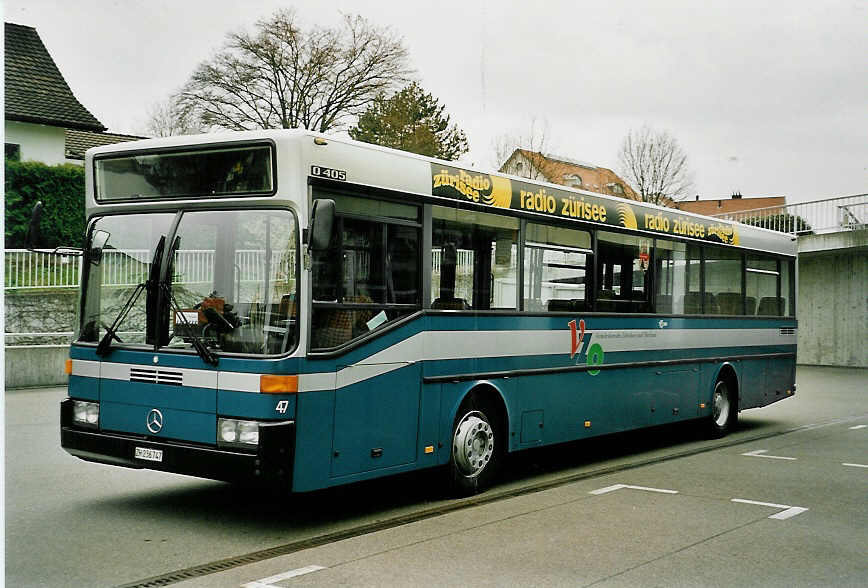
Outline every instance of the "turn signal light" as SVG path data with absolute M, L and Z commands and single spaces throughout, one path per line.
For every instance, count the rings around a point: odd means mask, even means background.
M 66 375 L 71 375 L 72 373 L 72 368 L 73 364 L 72 359 L 66 359 L 65 364 L 65 370 L 64 370 Z
M 293 375 L 289 376 L 285 375 L 260 375 L 260 392 L 268 394 L 293 394 L 298 392 L 298 375 Z

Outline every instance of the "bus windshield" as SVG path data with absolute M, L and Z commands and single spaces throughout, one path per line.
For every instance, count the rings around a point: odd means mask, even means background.
M 79 341 L 98 342 L 129 301 L 133 306 L 115 329 L 118 336 L 112 343 L 113 347 L 157 347 L 182 350 L 193 349 L 196 338 L 216 352 L 270 355 L 284 353 L 294 347 L 297 339 L 297 233 L 295 217 L 287 210 L 222 210 L 180 212 L 176 228 L 169 234 L 177 215 L 164 213 L 106 216 L 95 219 L 90 235 L 100 230 L 110 234 L 101 256 L 87 265 L 82 317 Z M 136 298 L 132 295 L 141 283 L 148 294 Z M 154 255 L 160 240 L 165 242 L 166 254 Z M 168 265 L 153 272 L 153 263 Z

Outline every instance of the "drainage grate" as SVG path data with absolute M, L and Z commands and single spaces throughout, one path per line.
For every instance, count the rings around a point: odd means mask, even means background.
M 183 385 L 183 372 L 140 368 L 130 368 L 130 373 L 129 377 L 130 381 L 135 382 L 181 386 Z

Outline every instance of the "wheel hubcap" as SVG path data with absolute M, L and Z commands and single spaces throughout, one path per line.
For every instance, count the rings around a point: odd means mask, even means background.
M 494 438 L 492 429 L 482 413 L 478 412 L 472 412 L 465 415 L 457 427 L 453 441 L 453 449 L 454 461 L 462 475 L 469 477 L 474 477 L 479 475 L 489 462 L 494 452 Z
M 713 401 L 713 420 L 718 427 L 722 427 L 725 426 L 728 420 L 730 411 L 730 404 L 728 391 L 724 383 L 720 382 L 715 389 Z

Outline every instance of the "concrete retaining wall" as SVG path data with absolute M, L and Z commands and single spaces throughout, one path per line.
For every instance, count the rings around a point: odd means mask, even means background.
M 821 235 L 799 236 L 799 285 L 797 298 L 798 338 L 798 362 L 802 364 L 859 367 L 868 367 L 868 229 Z
M 15 388 L 53 386 L 67 385 L 68 377 L 65 373 L 65 361 L 69 355 L 69 345 L 37 345 L 35 346 L 6 346 L 5 351 L 5 382 L 6 388 Z

